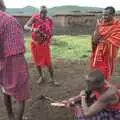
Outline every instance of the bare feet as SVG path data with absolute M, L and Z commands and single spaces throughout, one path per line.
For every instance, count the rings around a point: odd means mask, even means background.
M 23 116 L 23 119 L 21 120 L 28 120 L 30 119 L 26 116 Z
M 52 80 L 48 82 L 55 86 L 60 86 L 60 83 L 55 80 Z
M 37 80 L 37 84 L 39 84 L 43 83 L 44 79 L 45 78 L 41 77 Z

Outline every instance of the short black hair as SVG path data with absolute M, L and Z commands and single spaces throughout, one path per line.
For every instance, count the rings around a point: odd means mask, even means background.
M 110 14 L 115 15 L 115 8 L 111 6 L 106 7 L 104 10 L 109 10 L 110 12 Z
M 88 77 L 92 77 L 96 79 L 94 80 L 100 83 L 104 83 L 104 75 L 102 71 L 98 69 L 97 69 L 95 70 L 94 70 L 88 74 Z

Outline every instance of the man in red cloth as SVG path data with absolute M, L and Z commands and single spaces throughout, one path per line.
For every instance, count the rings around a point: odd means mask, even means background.
M 31 17 L 28 21 L 24 27 L 26 30 L 30 30 L 32 33 L 31 48 L 34 61 L 37 67 L 38 71 L 40 75 L 40 77 L 37 82 L 39 84 L 44 81 L 43 80 L 42 68 L 46 66 L 47 66 L 50 74 L 51 80 L 50 82 L 54 85 L 57 86 L 60 84 L 58 82 L 54 80 L 54 76 L 53 71 L 51 58 L 50 49 L 50 44 L 52 36 L 52 30 L 53 24 L 52 20 L 48 17 L 47 16 L 47 10 L 46 6 L 42 6 L 39 14 L 36 14 Z
M 115 9 L 112 7 L 106 7 L 103 12 L 103 17 L 97 22 L 96 29 L 92 37 L 92 48 L 91 65 L 92 69 L 100 69 L 104 74 L 104 76 L 106 80 L 110 80 L 114 68 L 117 55 L 118 49 L 120 46 L 120 20 L 116 19 L 115 16 Z
M 29 78 L 28 65 L 26 60 L 24 56 L 25 52 L 24 38 L 24 34 L 23 29 L 21 25 L 16 19 L 5 12 L 6 8 L 6 7 L 3 0 L 0 0 L 0 87 L 4 96 L 4 103 L 7 111 L 8 119 L 11 120 L 23 120 L 23 115 L 25 108 L 26 101 L 31 99 L 31 90 Z M 13 105 L 12 100 L 13 96 L 15 98 L 18 105 L 17 109 L 17 113 L 16 116 L 12 106 Z

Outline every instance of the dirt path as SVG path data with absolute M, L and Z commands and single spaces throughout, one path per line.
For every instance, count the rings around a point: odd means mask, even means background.
M 55 75 L 55 79 L 59 81 L 61 85 L 60 87 L 54 87 L 48 84 L 48 74 L 45 69 L 45 71 L 44 71 L 46 78 L 46 79 L 45 83 L 41 84 L 40 86 L 36 84 L 36 80 L 40 77 L 39 76 L 33 64 L 31 64 L 29 65 L 32 84 L 33 103 L 26 106 L 26 110 L 25 113 L 28 117 L 29 115 L 29 120 L 73 120 L 70 110 L 66 109 L 61 109 L 53 107 L 51 107 L 49 102 L 45 101 L 44 102 L 38 99 L 37 97 L 41 95 L 46 95 L 51 97 L 57 100 L 61 99 L 65 99 L 68 98 L 73 95 L 77 95 L 79 92 L 84 86 L 83 82 L 85 73 L 87 73 L 88 69 L 87 65 L 83 62 L 75 61 L 68 61 L 58 60 L 58 61 L 54 63 Z M 3 103 L 3 98 L 1 95 L 0 100 L 0 120 L 7 120 L 7 116 Z M 115 75 L 119 76 L 119 73 L 115 71 Z M 16 108 L 14 103 L 14 109 Z

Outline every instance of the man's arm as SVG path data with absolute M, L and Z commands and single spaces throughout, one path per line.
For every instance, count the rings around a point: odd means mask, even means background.
M 99 43 L 101 39 L 102 39 L 104 38 L 100 35 L 99 30 L 99 26 L 97 26 L 92 36 L 92 42 L 96 44 L 98 44 Z
M 50 39 L 52 37 L 53 33 L 53 22 L 51 18 L 49 18 L 49 28 L 47 32 L 47 38 Z
M 32 31 L 32 25 L 34 21 L 34 17 L 31 17 L 27 22 L 24 27 L 25 31 L 26 30 Z
M 81 97 L 79 93 L 79 95 L 72 97 L 67 100 L 64 100 L 60 102 L 63 103 L 65 106 L 64 107 L 68 108 L 72 106 L 73 105 L 74 106 L 77 100 L 78 101 L 79 101 Z
M 77 102 L 77 101 L 81 100 L 81 95 L 79 93 L 79 95 L 72 97 L 68 99 L 68 102 L 73 103 Z
M 111 101 L 115 101 L 116 99 L 115 92 L 116 94 L 115 90 L 108 90 L 105 94 L 100 97 L 99 100 L 97 100 L 94 104 L 89 107 L 87 105 L 86 101 L 85 96 L 82 96 L 81 99 L 81 106 L 83 110 L 83 112 L 85 116 L 86 117 L 90 117 L 96 114 L 101 111 L 105 108 L 107 108 L 107 105 L 111 103 Z

